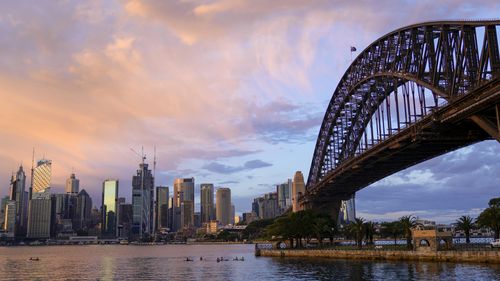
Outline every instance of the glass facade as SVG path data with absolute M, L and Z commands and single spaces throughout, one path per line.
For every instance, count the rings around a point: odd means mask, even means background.
M 34 168 L 33 173 L 33 192 L 44 192 L 45 190 L 46 189 L 50 187 L 51 175 L 51 164 L 52 164 L 51 160 L 42 159 L 37 162 L 37 166 Z
M 107 180 L 103 182 L 102 201 L 102 231 L 103 235 L 108 236 L 115 236 L 117 227 L 117 209 L 118 187 L 119 183 L 118 180 Z

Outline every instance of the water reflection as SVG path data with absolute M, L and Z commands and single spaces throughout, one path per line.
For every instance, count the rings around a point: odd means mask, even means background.
M 214 280 L 249 280 L 253 281 L 266 280 L 439 280 L 500 280 L 500 269 L 496 265 L 414 262 L 390 262 L 322 259 L 276 258 L 254 257 L 252 245 L 210 245 L 206 246 L 170 245 L 168 246 L 82 246 L 24 247 L 0 248 L 0 280 L 8 279 L 27 280 L 33 279 L 46 280 Z M 28 260 L 30 256 L 38 256 L 41 261 L 35 262 Z M 215 258 L 223 256 L 230 261 L 217 262 Z M 236 256 L 245 258 L 244 262 L 232 260 Z M 185 262 L 186 257 L 193 258 L 193 262 Z M 203 255 L 203 261 L 198 260 Z

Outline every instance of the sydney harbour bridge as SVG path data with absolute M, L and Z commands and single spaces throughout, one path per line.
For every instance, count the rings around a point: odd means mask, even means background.
M 304 195 L 298 200 L 303 209 L 327 210 L 333 215 L 338 214 L 341 202 L 352 198 L 357 191 L 389 175 L 434 157 L 483 140 L 495 139 L 500 143 L 500 57 L 498 44 L 499 36 L 497 32 L 500 20 L 480 20 L 476 21 L 450 21 L 428 22 L 404 27 L 389 33 L 375 41 L 360 53 L 345 72 L 333 94 L 322 123 L 316 144 Z

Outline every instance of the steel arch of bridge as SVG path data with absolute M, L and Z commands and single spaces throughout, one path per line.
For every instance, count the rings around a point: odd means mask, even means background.
M 409 26 L 396 30 L 378 39 L 361 52 L 344 74 L 333 94 L 321 126 L 316 145 L 307 182 L 307 189 L 313 187 L 345 161 L 353 159 L 367 125 L 377 109 L 389 95 L 408 83 L 423 93 L 424 89 L 431 92 L 436 97 L 444 99 L 450 104 L 485 84 L 498 80 L 500 75 L 500 58 L 498 45 L 497 28 L 500 24 L 500 20 L 489 21 L 447 21 L 423 23 Z M 377 137 L 381 141 L 390 136 L 381 135 Z M 395 132 L 405 129 L 398 127 Z M 440 108 L 436 101 L 435 109 Z

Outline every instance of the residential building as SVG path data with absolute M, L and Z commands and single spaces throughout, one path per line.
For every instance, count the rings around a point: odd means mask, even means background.
M 202 223 L 206 223 L 212 221 L 210 220 L 215 220 L 214 196 L 214 188 L 213 184 L 209 183 L 204 183 L 200 185 L 200 197 L 201 221 Z
M 232 216 L 231 199 L 231 190 L 228 188 L 222 188 L 222 187 L 217 189 L 216 194 L 216 218 L 219 223 L 224 226 L 230 224 L 231 224 L 232 221 L 231 217 L 235 218 Z

